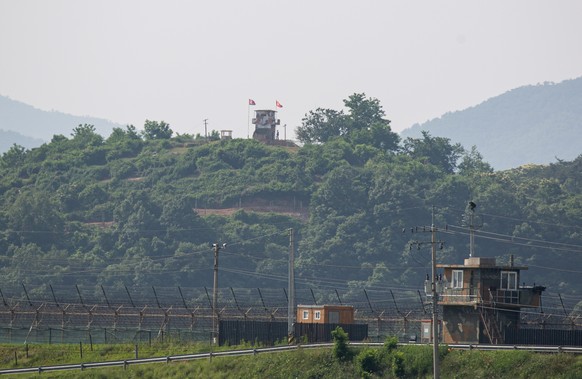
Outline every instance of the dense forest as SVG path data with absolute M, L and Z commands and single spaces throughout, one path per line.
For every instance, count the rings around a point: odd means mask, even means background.
M 394 133 L 378 100 L 356 93 L 344 100 L 345 110 L 319 109 L 308 112 L 297 132 L 303 146 L 270 146 L 251 139 L 220 140 L 216 132 L 209 138 L 175 134 L 164 121 L 146 121 L 141 132 L 132 125 L 115 129 L 107 139 L 86 123 L 74 128 L 70 136 L 55 135 L 50 142 L 31 150 L 15 145 L 0 157 L 0 289 L 7 292 L 24 284 L 36 291 L 68 286 L 133 288 L 212 286 L 213 260 L 212 243 L 228 243 L 220 254 L 220 287 L 286 287 L 291 228 L 294 233 L 297 286 L 356 289 L 422 288 L 423 280 L 430 267 L 430 234 L 422 232 L 433 223 L 438 229 L 438 263 L 460 263 L 468 256 L 470 223 L 475 229 L 475 254 L 507 262 L 511 253 L 517 264 L 530 266 L 524 280 L 547 286 L 551 291 L 576 295 L 582 291 L 580 276 L 582 264 L 582 157 L 543 166 L 527 166 L 505 171 L 494 171 L 477 150 L 425 132 L 418 138 L 401 139 Z M 467 207 L 469 200 L 478 205 L 473 212 Z M 216 211 L 229 208 L 230 214 Z

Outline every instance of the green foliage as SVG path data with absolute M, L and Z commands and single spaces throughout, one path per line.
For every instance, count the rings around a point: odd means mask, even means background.
M 344 100 L 344 104 L 348 111 L 347 115 L 340 111 L 319 108 L 314 111 L 310 111 L 302 121 L 302 126 L 297 128 L 296 133 L 298 140 L 304 143 L 322 143 L 329 142 L 339 137 L 344 138 L 353 145 L 365 144 L 386 151 L 395 151 L 399 141 L 399 136 L 390 130 L 390 121 L 384 119 L 385 115 L 378 99 L 369 98 L 363 93 L 356 93 Z
M 3 153 L 0 161 L 2 167 L 17 167 L 23 164 L 27 153 L 26 149 L 22 146 L 14 144 L 9 150 Z
M 353 357 L 353 351 L 349 348 L 348 343 L 349 342 L 348 335 L 342 328 L 338 326 L 331 332 L 332 336 L 332 340 L 334 344 L 332 352 L 334 357 L 339 361 L 343 362 L 350 361 Z
M 289 352 L 262 354 L 251 356 L 226 357 L 180 362 L 161 363 L 112 368 L 97 368 L 51 372 L 43 372 L 43 377 L 56 378 L 86 378 L 90 377 L 109 378 L 174 378 L 193 377 L 216 378 L 263 378 L 315 378 L 352 379 L 357 377 L 422 378 L 433 376 L 431 363 L 424 369 L 413 372 L 406 365 L 419 350 L 420 346 L 400 351 L 395 351 L 390 362 L 390 371 L 382 361 L 375 371 L 361 371 L 362 364 L 376 364 L 374 349 L 364 348 L 353 362 L 340 362 L 331 356 L 328 349 L 301 349 Z M 579 378 L 582 374 L 582 357 L 571 354 L 540 354 L 518 351 L 495 352 L 473 351 L 453 351 L 445 356 L 441 363 L 441 377 L 446 378 L 526 378 L 530 379 L 555 378 Z M 102 345 L 84 346 L 81 360 L 79 344 L 53 345 L 28 345 L 28 355 L 23 345 L 0 345 L 0 360 L 3 368 L 43 367 L 61 364 L 77 364 L 82 362 L 117 361 L 135 358 L 135 344 Z M 210 351 L 206 344 L 164 343 L 155 342 L 150 346 L 143 344 L 139 346 L 139 358 L 164 357 L 170 355 L 193 354 Z M 18 358 L 18 366 L 14 360 L 15 352 Z
M 308 115 L 306 145 L 292 149 L 241 139 L 212 141 L 184 135 L 173 138 L 167 123 L 148 121 L 148 135 L 142 135 L 132 126 L 114 129 L 107 140 L 96 134 L 93 125 L 78 125 L 69 138 L 57 134 L 50 142 L 29 151 L 16 145 L 0 157 L 0 249 L 3 253 L 0 274 L 12 285 L 25 281 L 44 289 L 47 282 L 113 286 L 162 285 L 208 286 L 212 265 L 209 243 L 218 240 L 237 244 L 236 253 L 228 262 L 238 269 L 221 279 L 221 285 L 247 287 L 281 285 L 272 278 L 285 277 L 289 243 L 287 229 L 293 227 L 297 233 L 296 275 L 305 283 L 314 286 L 341 278 L 348 291 L 345 302 L 360 296 L 363 288 L 389 288 L 393 286 L 417 288 L 422 283 L 429 257 L 426 251 L 407 248 L 414 237 L 401 231 L 430 222 L 433 204 L 437 225 L 458 225 L 469 199 L 478 204 L 484 231 L 532 241 L 550 241 L 568 246 L 577 245 L 582 235 L 577 225 L 582 224 L 582 156 L 571 162 L 561 161 L 548 166 L 524 166 L 513 170 L 494 172 L 475 148 L 468 152 L 448 140 L 424 134 L 423 138 L 405 140 L 400 149 L 378 101 L 356 93 L 344 101 L 345 111 L 318 110 Z M 511 251 L 519 262 L 533 266 L 528 276 L 563 293 L 576 293 L 582 289 L 577 273 L 567 268 L 582 264 L 582 257 L 522 243 L 512 245 Z M 457 263 L 466 257 L 468 237 L 447 234 L 445 249 L 438 252 L 441 263 Z M 485 255 L 500 255 L 506 249 L 493 239 L 479 239 L 476 248 Z M 551 266 L 555 271 L 535 269 Z M 82 266 L 86 275 L 76 274 Z M 230 216 L 213 215 L 221 212 Z
M 169 124 L 163 121 L 157 122 L 159 121 L 154 121 L 146 120 L 144 124 L 144 129 L 143 134 L 146 140 L 163 139 L 168 139 L 172 137 L 173 132 L 170 128 Z
M 369 377 L 370 374 L 376 374 L 380 373 L 384 368 L 382 351 L 377 349 L 368 348 L 364 348 L 355 356 L 354 364 L 358 369 L 363 377 Z
M 397 349 L 398 347 L 398 338 L 393 336 L 391 337 L 387 337 L 383 345 L 383 349 L 388 353 L 390 353 Z
M 391 365 L 392 369 L 392 373 L 396 378 L 400 378 L 404 377 L 406 372 L 405 365 L 405 356 L 403 352 L 397 351 L 392 354 L 392 360 Z
M 457 167 L 457 162 L 464 152 L 463 147 L 458 143 L 451 146 L 450 139 L 441 137 L 431 137 L 429 132 L 423 131 L 421 139 L 407 138 L 404 142 L 403 148 L 405 153 L 415 159 L 426 161 L 431 164 L 442 169 L 445 173 L 453 173 Z

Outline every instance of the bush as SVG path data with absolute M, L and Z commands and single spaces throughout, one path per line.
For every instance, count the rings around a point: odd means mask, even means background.
M 369 374 L 374 374 L 383 372 L 382 355 L 382 351 L 377 349 L 365 348 L 356 356 L 355 361 L 355 365 L 358 369 L 364 378 Z
M 353 356 L 353 352 L 349 349 L 348 344 L 348 335 L 342 328 L 338 326 L 335 330 L 331 332 L 334 344 L 333 349 L 333 356 L 340 361 L 346 362 L 351 360 Z
M 396 337 L 387 337 L 384 343 L 383 347 L 386 352 L 389 353 L 397 349 L 398 345 L 398 338 Z
M 404 377 L 405 374 L 404 355 L 401 351 L 396 352 L 396 350 L 392 356 L 392 373 L 395 377 L 399 378 Z

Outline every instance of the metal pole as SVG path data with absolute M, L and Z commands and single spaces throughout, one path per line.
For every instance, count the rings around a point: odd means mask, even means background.
M 216 311 L 217 299 L 218 277 L 218 258 L 220 247 L 218 243 L 213 244 L 214 256 L 214 268 L 213 289 L 212 310 L 213 314 L 212 321 L 212 341 L 211 341 L 213 345 L 217 343 L 218 333 L 217 329 L 218 325 L 218 315 Z
M 440 377 L 439 361 L 438 344 L 439 344 L 438 335 L 438 296 L 436 286 L 436 229 L 434 225 L 434 206 L 432 212 L 431 232 L 432 258 L 432 291 L 433 303 L 432 314 L 433 354 L 433 375 L 434 379 L 439 379 Z
M 293 324 L 295 309 L 294 300 L 295 302 L 294 295 L 295 284 L 294 281 L 294 231 L 292 227 L 289 231 L 290 233 L 290 247 L 289 256 L 288 289 L 289 293 L 288 300 L 288 341 L 290 342 L 293 338 L 294 332 L 294 328 Z
M 475 233 L 474 226 L 474 211 L 472 208 L 470 216 L 470 251 L 469 256 L 472 257 L 474 256 L 474 237 Z

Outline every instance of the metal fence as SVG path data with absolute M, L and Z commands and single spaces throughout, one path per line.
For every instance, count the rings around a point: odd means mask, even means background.
M 100 343 L 170 341 L 209 341 L 212 333 L 212 306 L 208 288 L 155 287 L 129 289 L 123 286 L 114 288 L 92 287 L 71 286 L 44 286 L 40 288 L 0 288 L 0 342 L 17 343 Z M 322 289 L 300 288 L 295 291 L 296 304 L 341 304 L 354 306 L 356 323 L 367 325 L 368 340 L 381 343 L 388 337 L 396 336 L 403 342 L 420 335 L 421 322 L 431 318 L 431 306 L 426 297 L 418 290 L 394 289 Z M 265 321 L 287 323 L 288 298 L 286 290 L 282 288 L 219 288 L 217 310 L 220 320 Z M 550 324 L 555 329 L 582 329 L 582 319 L 573 312 L 580 299 L 553 294 L 544 294 L 544 307 L 539 311 L 522 312 L 522 324 L 524 328 L 547 328 Z
M 513 345 L 522 345 L 573 346 L 582 346 L 582 330 L 554 329 L 525 328 L 520 329 L 514 328 L 505 328 L 505 343 Z

